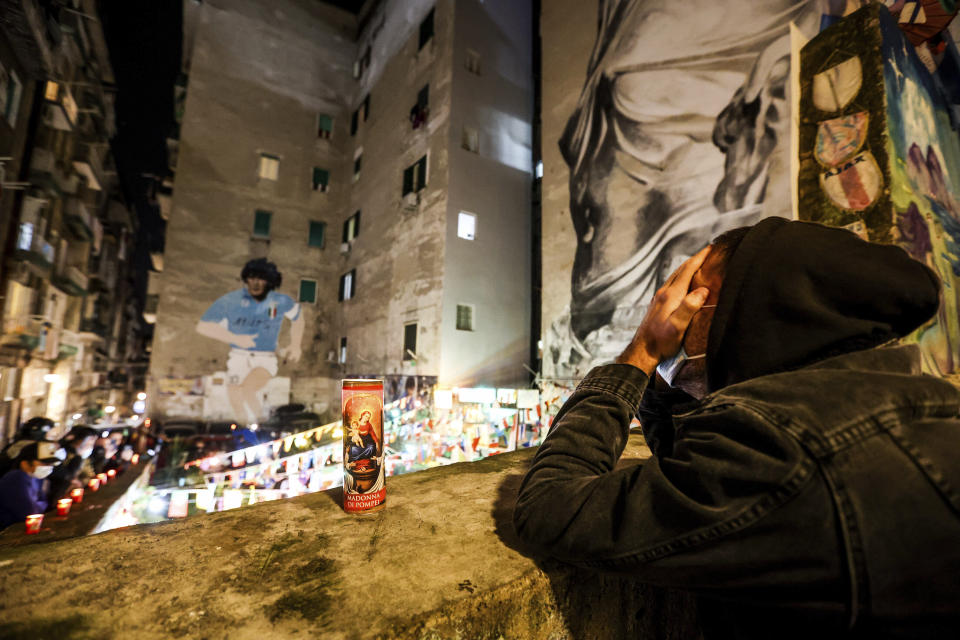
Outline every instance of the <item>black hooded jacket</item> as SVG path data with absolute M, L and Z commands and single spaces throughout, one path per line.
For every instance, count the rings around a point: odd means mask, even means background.
M 707 366 L 710 394 L 700 402 L 679 393 L 647 393 L 647 375 L 630 365 L 607 365 L 591 370 L 559 412 L 520 489 L 513 521 L 521 537 L 545 553 L 568 561 L 729 600 L 752 613 L 730 620 L 728 637 L 832 637 L 846 634 L 874 638 L 954 637 L 960 615 L 960 393 L 948 382 L 921 374 L 918 346 L 885 346 L 921 326 L 938 310 L 939 286 L 933 273 L 898 248 L 867 243 L 848 232 L 807 223 L 768 218 L 751 229 L 729 260 L 708 342 Z M 655 455 L 641 465 L 616 468 L 633 415 L 638 414 Z

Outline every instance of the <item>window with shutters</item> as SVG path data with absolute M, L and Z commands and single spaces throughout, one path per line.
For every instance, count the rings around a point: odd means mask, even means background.
M 331 137 L 333 128 L 333 121 L 332 117 L 326 114 L 318 114 L 318 122 L 317 129 L 319 138 L 328 139 Z
M 272 216 L 272 212 L 264 210 L 256 210 L 255 215 L 253 229 L 253 237 L 262 239 L 271 237 L 270 236 Z
M 457 304 L 456 309 L 456 329 L 463 331 L 474 331 L 474 306 L 467 304 Z
M 308 246 L 319 248 L 324 248 L 325 230 L 326 223 L 319 221 L 310 221 L 309 225 Z
M 361 212 L 358 210 L 344 222 L 342 237 L 342 242 L 347 243 L 352 242 L 357 236 L 359 232 L 360 216 Z
M 418 93 L 417 102 L 411 108 L 409 117 L 413 129 L 417 129 L 425 123 L 429 114 L 429 85 L 425 85 Z
M 412 192 L 418 192 L 426 186 L 427 156 L 425 155 L 420 158 L 416 163 L 404 170 L 403 181 L 402 196 Z
M 330 175 L 328 170 L 314 166 L 313 171 L 313 180 L 312 178 L 313 188 L 315 191 L 326 192 L 329 186 L 329 179 Z
M 307 279 L 300 279 L 298 301 L 312 304 L 316 302 L 317 284 L 317 280 Z
M 260 154 L 259 168 L 258 172 L 261 179 L 274 180 L 275 182 L 278 178 L 279 166 L 279 157 L 269 154 Z
M 356 278 L 356 269 L 351 270 L 340 277 L 339 296 L 339 300 L 342 301 L 351 299 L 355 296 Z
M 347 338 L 342 336 L 340 340 L 339 361 L 341 364 L 345 363 L 347 358 Z

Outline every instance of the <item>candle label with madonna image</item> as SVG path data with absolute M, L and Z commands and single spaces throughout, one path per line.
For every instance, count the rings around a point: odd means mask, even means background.
M 381 509 L 385 501 L 385 478 L 383 432 L 383 382 L 379 380 L 342 380 L 342 412 L 344 483 L 344 510 L 350 513 L 363 513 Z

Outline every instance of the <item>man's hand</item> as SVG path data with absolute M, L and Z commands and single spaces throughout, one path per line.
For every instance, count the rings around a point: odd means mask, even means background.
M 255 335 L 249 334 L 234 334 L 231 340 L 232 344 L 239 348 L 248 349 L 253 349 L 255 346 Z
M 614 362 L 636 366 L 651 376 L 659 363 L 664 359 L 672 356 L 679 351 L 686 330 L 693 316 L 705 302 L 710 291 L 702 286 L 693 292 L 688 291 L 693 276 L 702 265 L 710 250 L 709 245 L 684 262 L 655 294 L 645 317 L 630 343 Z
M 295 363 L 299 361 L 302 355 L 302 351 L 298 346 L 288 345 L 287 347 L 283 347 L 278 350 L 278 354 L 287 362 Z

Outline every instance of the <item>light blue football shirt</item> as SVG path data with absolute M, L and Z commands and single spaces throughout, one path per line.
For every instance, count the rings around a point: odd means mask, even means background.
M 253 351 L 275 351 L 284 316 L 292 321 L 298 320 L 301 306 L 288 295 L 271 291 L 259 302 L 250 295 L 245 287 L 223 295 L 212 304 L 200 319 L 206 322 L 222 323 L 226 321 L 228 330 L 238 335 L 256 335 Z M 230 345 L 235 348 L 242 348 L 235 345 Z

